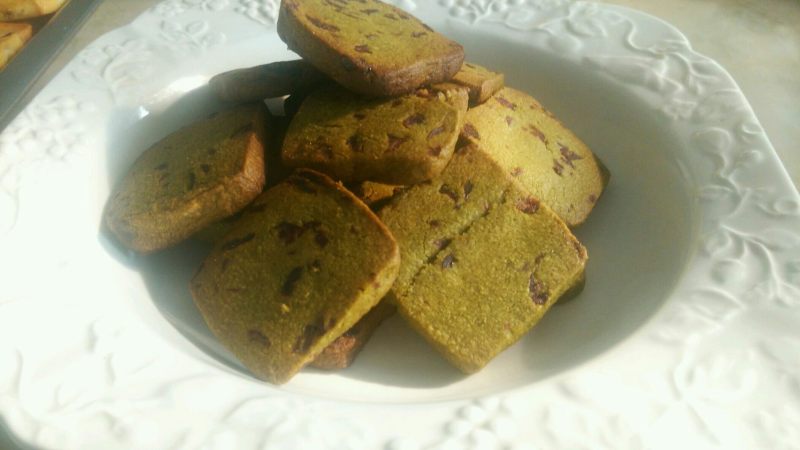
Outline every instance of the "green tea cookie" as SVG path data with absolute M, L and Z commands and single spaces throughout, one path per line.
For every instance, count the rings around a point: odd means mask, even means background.
M 302 367 L 311 361 L 326 347 L 358 322 L 388 291 L 396 276 L 399 260 L 399 250 L 389 231 L 361 201 L 326 176 L 310 170 L 299 170 L 286 180 L 258 197 L 224 239 L 217 243 L 191 283 L 193 297 L 209 328 L 234 355 L 259 378 L 278 384 L 286 382 Z
M 504 74 L 495 72 L 477 64 L 465 63 L 459 72 L 455 75 L 451 81 L 468 88 L 470 104 L 473 106 L 486 102 L 491 96 L 504 87 Z
M 400 270 L 392 291 L 399 296 L 407 291 L 421 268 L 451 242 L 499 202 L 513 181 L 506 173 L 481 150 L 473 146 L 467 146 L 458 149 L 453 156 L 450 163 L 440 176 L 430 182 L 411 186 L 394 197 L 378 214 L 381 219 L 392 232 L 400 246 L 402 257 Z
M 372 182 L 367 181 L 350 186 L 349 189 L 360 199 L 372 209 L 370 210 L 377 211 L 387 204 L 395 195 L 397 195 L 405 189 L 405 186 L 390 185 Z
M 216 75 L 209 82 L 211 90 L 221 100 L 238 102 L 259 101 L 264 99 L 280 97 L 309 89 L 327 79 L 323 74 L 306 61 L 302 60 L 276 62 L 248 68 L 238 69 Z
M 393 303 L 384 299 L 352 327 L 327 347 L 311 362 L 311 366 L 326 370 L 337 370 L 349 367 L 380 324 L 395 313 L 396 309 Z
M 213 223 L 196 232 L 192 237 L 193 239 L 210 244 L 214 244 L 226 236 L 241 217 L 243 211 L 240 212 Z
M 380 211 L 379 216 L 393 233 L 401 249 L 401 268 L 392 290 L 400 313 L 458 367 L 467 372 L 477 370 L 498 353 L 521 337 L 562 294 L 581 285 L 586 257 L 585 250 L 556 215 L 517 184 L 487 153 L 475 146 L 460 147 L 442 175 L 432 182 L 409 187 Z M 527 277 L 522 290 L 518 284 L 520 277 Z
M 570 226 L 576 226 L 584 222 L 602 193 L 608 181 L 608 172 L 587 146 L 529 95 L 511 88 L 504 88 L 488 101 L 468 111 L 462 134 L 464 140 L 478 144 L 485 150 L 510 174 L 537 198 L 546 203 Z
M 288 125 L 288 120 L 283 117 L 269 116 L 271 134 L 269 133 L 264 151 L 265 166 L 269 168 L 269 172 L 267 175 L 264 190 L 271 188 L 284 180 L 291 174 L 293 170 L 283 165 L 280 154 L 281 145 Z M 229 232 L 232 226 L 237 222 L 243 211 L 238 212 L 238 213 L 211 224 L 194 234 L 192 238 L 211 244 L 215 243 Z
M 461 45 L 437 33 L 419 20 L 399 9 L 376 0 L 355 1 L 323 0 L 284 0 L 281 4 L 277 28 L 279 36 L 291 49 L 342 85 L 355 92 L 377 96 L 395 96 L 408 93 L 423 85 L 449 80 L 462 67 L 464 52 Z
M 31 25 L 26 23 L 6 23 L 0 22 L 0 69 L 4 68 L 7 64 L 24 46 L 31 37 L 33 29 Z
M 529 331 L 564 292 L 577 283 L 582 275 L 587 258 L 586 251 L 556 214 L 525 191 L 512 184 L 501 200 L 466 230 L 457 236 L 428 262 L 415 277 L 412 287 L 397 299 L 398 310 L 411 326 L 416 330 L 453 364 L 465 373 L 475 372 Z
M 219 113 L 181 129 L 158 142 L 140 156 L 109 198 L 105 213 L 105 223 L 124 245 L 139 252 L 150 252 L 168 247 L 181 241 L 207 226 L 239 211 L 261 193 L 265 180 L 264 145 L 269 128 L 268 113 L 263 105 L 248 105 Z
M 585 271 L 578 280 L 577 279 L 574 283 L 558 300 L 557 305 L 564 304 L 573 300 L 579 296 L 583 291 L 585 287 L 586 283 L 586 276 Z
M 290 167 L 309 167 L 323 172 L 348 184 L 366 180 L 395 185 L 409 185 L 430 179 L 438 175 L 448 162 L 458 139 L 460 115 L 464 113 L 455 106 L 458 102 L 446 93 L 425 89 L 397 98 L 367 98 L 348 91 L 338 86 L 326 86 L 315 91 L 306 98 L 289 127 L 283 146 L 283 162 Z

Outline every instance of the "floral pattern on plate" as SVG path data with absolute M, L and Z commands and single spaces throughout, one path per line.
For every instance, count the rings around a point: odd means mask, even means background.
M 800 426 L 800 331 L 800 201 L 748 104 L 728 74 L 714 62 L 694 52 L 685 37 L 664 22 L 624 8 L 563 0 L 483 0 L 393 1 L 435 26 L 451 31 L 481 28 L 511 40 L 524 36 L 527 45 L 556 54 L 615 83 L 623 83 L 667 123 L 684 144 L 673 155 L 699 213 L 698 236 L 685 272 L 666 304 L 640 330 L 612 350 L 578 368 L 529 386 L 472 399 L 405 405 L 366 404 L 322 399 L 280 390 L 247 380 L 215 361 L 189 355 L 170 333 L 146 324 L 160 313 L 136 295 L 135 279 L 108 276 L 124 268 L 110 267 L 95 234 L 99 216 L 94 160 L 106 160 L 108 128 L 94 126 L 116 113 L 122 126 L 132 126 L 149 112 L 135 109 L 140 101 L 164 95 L 153 77 L 185 71 L 199 58 L 220 71 L 225 50 L 273 32 L 279 3 L 274 0 L 166 0 L 131 24 L 100 39 L 79 55 L 0 136 L 0 273 L 13 274 L 0 290 L 0 412 L 11 431 L 25 443 L 51 448 L 199 448 L 274 449 L 297 448 L 477 449 L 600 448 L 796 448 Z

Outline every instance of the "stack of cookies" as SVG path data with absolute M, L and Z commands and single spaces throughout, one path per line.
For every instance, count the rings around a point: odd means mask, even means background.
M 211 79 L 211 91 L 234 106 L 172 134 L 145 152 L 112 194 L 106 209 L 106 224 L 122 243 L 139 252 L 158 251 L 193 236 L 215 244 L 190 284 L 192 294 L 211 331 L 258 377 L 277 384 L 286 382 L 305 365 L 335 370 L 349 366 L 382 320 L 397 312 L 452 364 L 466 373 L 477 371 L 528 332 L 560 297 L 581 287 L 588 253 L 569 229 L 585 221 L 608 181 L 608 173 L 590 149 L 528 94 L 504 86 L 504 75 L 464 61 L 464 48 L 403 11 L 379 1 L 282 0 L 278 24 L 279 36 L 304 59 L 270 64 L 221 74 Z M 284 97 L 284 116 L 271 116 L 264 106 L 263 99 Z

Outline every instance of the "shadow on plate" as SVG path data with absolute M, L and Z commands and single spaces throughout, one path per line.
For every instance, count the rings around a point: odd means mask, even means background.
M 342 376 L 366 382 L 398 387 L 425 388 L 434 388 L 447 386 L 464 379 L 466 376 L 453 367 L 426 343 L 423 338 L 410 328 L 405 323 L 398 315 L 394 315 L 380 326 L 354 362 L 352 366 L 340 373 Z
M 9 450 L 36 450 L 36 448 L 30 445 L 23 443 L 16 438 L 10 430 L 6 421 L 4 418 L 0 417 L 0 449 Z

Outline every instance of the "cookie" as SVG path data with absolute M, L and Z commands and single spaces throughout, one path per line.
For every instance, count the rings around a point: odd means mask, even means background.
M 383 299 L 378 305 L 373 308 L 352 327 L 326 347 L 309 365 L 326 370 L 337 370 L 349 367 L 380 324 L 387 318 L 395 313 L 395 308 L 391 300 Z M 226 236 L 240 219 L 244 211 L 207 227 L 195 234 L 194 238 L 210 244 L 217 243 Z
M 514 182 L 485 152 L 474 146 L 459 149 L 440 178 L 431 183 L 409 187 L 378 214 L 394 234 L 401 249 L 401 268 L 392 291 L 400 314 L 455 366 L 468 373 L 476 371 L 525 334 L 560 296 L 581 283 L 587 256 L 585 250 L 557 215 Z
M 61 7 L 65 0 L 0 0 L 0 20 L 18 20 L 32 18 L 53 13 Z
M 422 22 L 398 8 L 378 1 L 284 0 L 281 4 L 277 27 L 279 36 L 290 48 L 330 77 L 351 91 L 374 96 L 396 96 L 409 93 L 421 86 L 448 80 L 462 67 L 464 52 L 462 46 L 436 32 Z
M 469 110 L 466 115 L 466 121 L 461 134 L 464 141 L 478 144 L 526 189 L 556 212 L 570 226 L 576 226 L 584 222 L 600 197 L 608 181 L 609 173 L 599 160 L 584 143 L 532 97 L 520 91 L 507 87 L 501 90 L 485 103 Z
M 292 121 L 283 144 L 282 154 L 284 163 L 291 167 L 306 167 L 318 170 L 346 183 L 373 181 L 386 184 L 408 185 L 435 178 L 449 162 L 457 140 L 460 128 L 459 120 L 464 111 L 454 106 L 456 102 L 445 93 L 425 89 L 396 98 L 370 98 L 355 94 L 339 86 L 326 86 L 311 93 L 305 100 Z
M 261 193 L 265 180 L 264 145 L 270 129 L 267 110 L 263 104 L 243 106 L 219 113 L 181 129 L 158 142 L 140 156 L 116 188 L 108 200 L 105 213 L 105 222 L 121 243 L 134 250 L 145 253 L 165 248 L 184 240 L 205 227 L 233 214 L 242 209 Z
M 244 211 L 244 209 L 231 216 L 227 217 L 208 225 L 200 230 L 193 234 L 192 238 L 196 240 L 210 244 L 214 244 L 218 242 L 226 236 L 241 217 Z
M 564 304 L 569 302 L 575 299 L 582 293 L 585 288 L 586 282 L 586 276 L 585 271 L 579 279 L 575 281 L 573 285 L 558 299 L 556 305 Z
M 337 370 L 344 369 L 350 366 L 380 324 L 395 313 L 395 307 L 391 301 L 384 299 L 353 326 L 329 345 L 311 362 L 310 366 L 325 370 Z
M 482 368 L 501 352 L 516 342 L 533 327 L 564 292 L 578 283 L 587 259 L 586 251 L 556 214 L 525 191 L 513 183 L 501 200 L 425 264 L 415 277 L 412 287 L 397 299 L 398 310 L 408 323 L 448 360 L 465 373 L 472 373 Z
M 286 167 L 282 162 L 280 154 L 281 145 L 288 125 L 288 120 L 283 117 L 270 116 L 269 124 L 270 132 L 267 136 L 267 140 L 264 152 L 265 167 L 269 168 L 265 181 L 264 190 L 268 189 L 280 183 L 291 175 L 293 169 Z M 205 227 L 192 236 L 195 239 L 207 243 L 214 244 L 228 233 L 244 211 L 244 209 L 234 215 L 224 218 Z
M 454 83 L 448 82 L 444 82 L 431 85 L 418 91 L 418 95 L 424 95 L 429 92 L 436 93 L 440 98 L 453 106 L 459 112 L 458 121 L 458 129 L 462 128 L 469 105 L 469 91 L 467 87 Z
M 0 22 L 0 69 L 6 66 L 11 59 L 22 49 L 25 44 L 32 36 L 32 25 L 24 23 L 4 23 Z
M 387 229 L 368 208 L 348 191 L 323 174 L 303 169 L 258 197 L 226 237 L 216 245 L 191 282 L 193 298 L 212 332 L 257 377 L 276 384 L 284 383 L 338 337 L 351 328 L 387 293 L 396 276 L 399 260 L 397 244 Z
M 450 81 L 468 88 L 470 105 L 476 106 L 485 102 L 498 91 L 504 87 L 504 74 L 492 71 L 482 66 L 472 63 L 466 62 L 458 73 Z
M 349 188 L 353 193 L 374 211 L 378 211 L 394 197 L 404 190 L 405 186 L 391 185 L 372 182 L 367 181 L 350 186 Z
M 209 83 L 211 91 L 223 101 L 241 102 L 260 101 L 264 99 L 280 97 L 308 90 L 327 79 L 324 75 L 307 62 L 303 60 L 295 60 L 278 62 L 225 72 L 212 77 Z
M 479 218 L 485 215 L 509 190 L 514 181 L 486 152 L 472 144 L 457 149 L 448 166 L 436 180 L 397 190 L 378 211 L 379 217 L 393 233 L 401 249 L 402 259 L 400 270 L 392 291 L 396 296 L 404 293 L 410 288 L 416 275 L 423 266 Z M 580 280 L 571 290 L 576 296 L 583 287 Z M 375 189 L 382 189 L 383 185 L 378 185 Z

